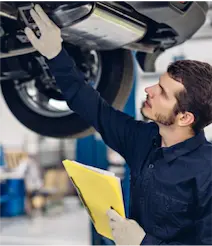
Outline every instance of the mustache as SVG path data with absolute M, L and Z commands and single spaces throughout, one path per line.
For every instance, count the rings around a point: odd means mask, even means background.
M 142 108 L 144 105 L 146 101 L 148 105 L 149 104 L 150 107 L 152 107 L 152 106 L 151 102 L 150 104 L 149 96 L 147 94 L 146 98 L 147 99 L 142 102 Z

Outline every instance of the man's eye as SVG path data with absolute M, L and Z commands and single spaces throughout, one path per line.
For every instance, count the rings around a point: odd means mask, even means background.
M 161 93 L 165 98 L 168 98 L 166 93 L 162 87 L 160 85 Z
M 162 94 L 164 94 L 164 92 L 163 88 L 159 85 L 160 89 Z

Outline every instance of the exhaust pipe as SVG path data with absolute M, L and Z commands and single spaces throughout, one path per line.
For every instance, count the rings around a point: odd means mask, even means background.
M 110 50 L 119 48 L 134 42 L 143 38 L 146 32 L 146 25 L 142 22 L 129 16 L 125 15 L 120 11 L 107 4 L 101 3 L 87 3 L 83 5 L 81 4 L 74 7 L 70 4 L 65 4 L 61 6 L 54 10 L 51 16 L 53 20 L 61 29 L 62 37 L 64 41 L 77 45 L 84 49 L 105 50 Z
M 77 6 L 70 3 L 64 4 L 55 9 L 50 15 L 50 17 L 61 29 L 61 34 L 64 41 L 80 47 L 83 49 L 96 50 L 111 50 L 123 47 L 123 48 L 130 49 L 132 44 L 136 45 L 135 42 L 143 38 L 147 31 L 146 26 L 143 22 L 128 16 L 124 15 L 121 11 L 103 3 L 79 3 Z M 26 48 L 13 50 L 7 53 L 0 53 L 0 59 L 27 54 L 37 51 L 32 47 Z M 1 10 L 12 18 L 17 18 L 14 10 L 7 4 L 0 4 L 5 7 Z M 137 49 L 144 50 L 152 53 L 153 47 L 149 47 L 138 45 Z M 9 7 L 10 7 L 10 11 L 8 11 Z

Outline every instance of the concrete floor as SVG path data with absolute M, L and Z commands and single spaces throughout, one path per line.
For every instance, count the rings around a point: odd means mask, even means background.
M 29 219 L 25 217 L 5 218 L 1 218 L 0 223 L 0 244 L 3 245 L 56 245 L 90 245 L 90 224 L 89 219 L 87 213 L 76 198 L 72 198 L 66 201 L 65 211 L 61 213 L 47 216 L 39 216 Z

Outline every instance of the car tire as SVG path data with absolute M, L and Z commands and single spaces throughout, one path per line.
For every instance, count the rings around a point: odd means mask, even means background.
M 2 91 L 5 101 L 13 115 L 24 125 L 31 130 L 41 135 L 50 137 L 59 138 L 67 137 L 78 138 L 87 136 L 93 133 L 94 129 L 83 120 L 75 113 L 67 116 L 56 118 L 40 115 L 32 110 L 23 103 L 15 87 L 15 82 L 10 80 L 11 81 L 2 81 L 1 86 Z M 108 51 L 104 51 L 100 52 L 102 60 L 102 71 L 100 81 L 97 89 L 105 100 L 116 108 L 122 110 L 130 94 L 133 83 L 133 57 L 130 51 L 119 49 L 120 50 Z

